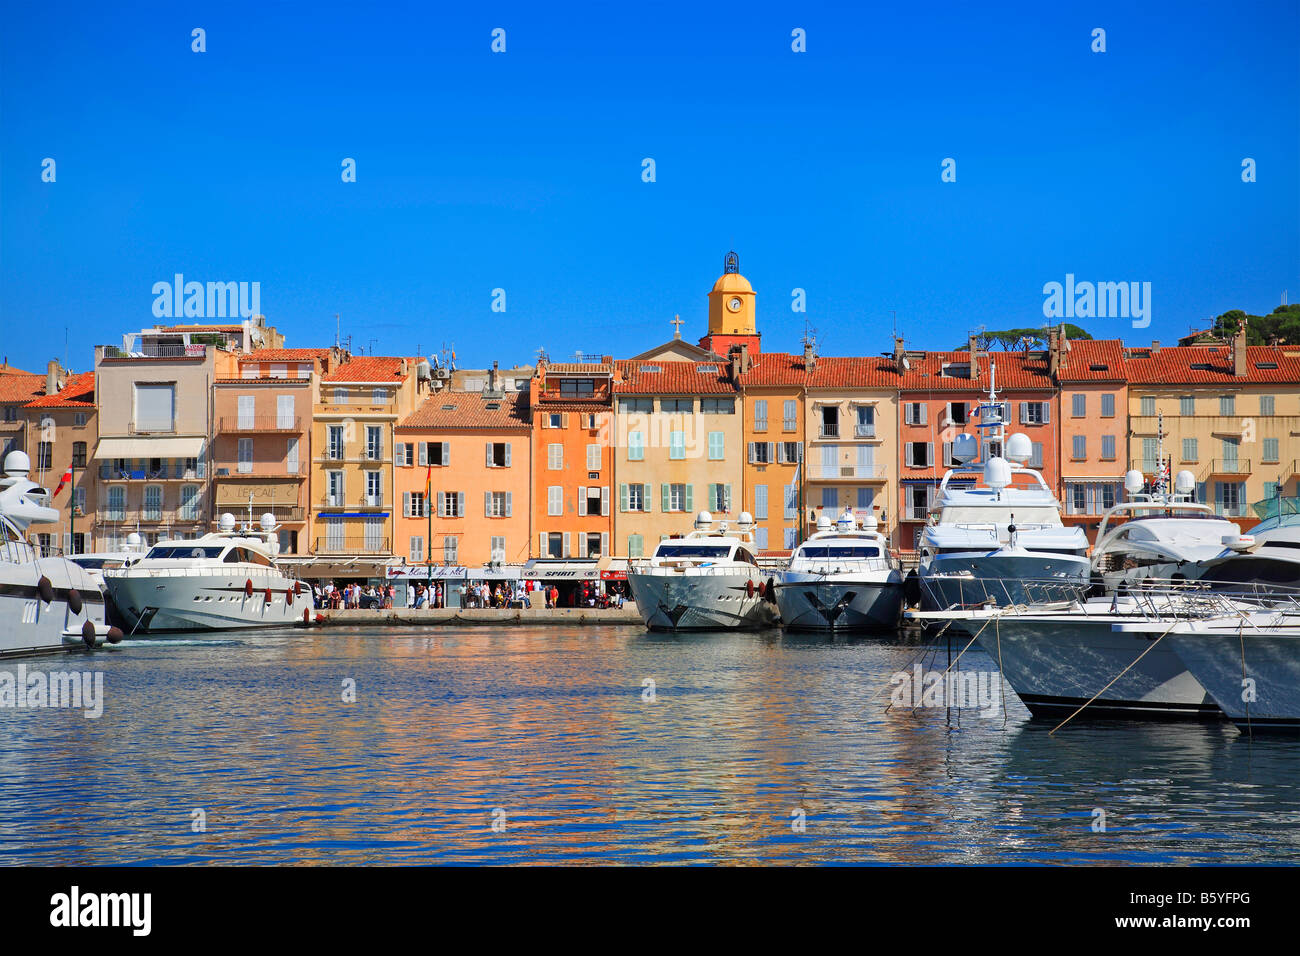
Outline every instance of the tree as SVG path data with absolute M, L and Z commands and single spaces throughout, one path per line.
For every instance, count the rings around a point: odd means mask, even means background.
M 1281 344 L 1292 345 L 1300 344 L 1300 304 L 1279 306 L 1266 316 L 1249 315 L 1240 309 L 1231 310 L 1220 315 L 1213 320 L 1209 332 L 1215 338 L 1226 340 L 1236 335 L 1242 322 L 1247 322 L 1247 345 L 1265 345 L 1278 338 Z

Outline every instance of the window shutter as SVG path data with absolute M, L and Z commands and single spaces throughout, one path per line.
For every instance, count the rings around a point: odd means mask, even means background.
M 725 486 L 725 504 L 724 511 L 732 511 L 732 484 L 728 482 Z
M 747 461 L 752 464 L 756 462 L 756 442 L 749 442 L 747 445 Z
M 506 517 L 512 517 L 513 513 L 512 500 L 513 494 L 509 491 L 505 493 L 505 513 Z
M 609 501 L 610 491 L 610 486 L 601 486 L 601 512 L 602 516 L 608 516 L 610 513 Z
M 926 442 L 926 458 L 925 465 L 928 467 L 934 464 L 933 446 L 934 448 L 933 442 Z
M 688 483 L 684 487 L 684 509 L 688 514 L 694 510 L 693 501 L 693 485 Z
M 405 465 L 405 458 L 404 451 L 405 447 L 403 442 L 397 442 L 395 445 L 395 459 L 394 463 L 396 467 L 401 467 Z
M 436 493 L 436 513 L 438 517 L 445 517 L 446 513 L 445 504 L 445 493 L 440 491 Z
M 1044 424 L 1050 424 L 1050 403 L 1046 402 L 1042 403 L 1042 420 Z
M 600 537 L 601 547 L 601 555 L 608 555 L 609 551 L 609 536 L 608 532 L 602 532 Z
M 457 507 L 456 512 L 458 517 L 465 517 L 465 499 L 464 492 L 456 492 Z
M 584 517 L 587 513 L 587 490 L 585 486 L 579 486 L 578 491 L 578 514 Z
M 648 483 L 643 485 L 642 502 L 642 510 L 647 513 L 652 512 L 652 485 Z
M 660 485 L 661 491 L 661 510 L 666 513 L 670 511 L 670 485 L 666 483 Z
M 493 465 L 492 443 L 488 442 L 485 446 L 485 463 L 487 467 L 492 467 Z
M 766 442 L 767 461 L 771 463 L 774 459 L 774 442 Z
M 402 497 L 403 517 L 411 517 L 411 494 L 408 492 L 403 492 Z
M 628 485 L 624 483 L 619 484 L 620 498 L 620 512 L 627 512 L 629 503 Z
M 547 532 L 539 532 L 539 544 L 538 557 L 547 557 Z
M 918 409 L 920 413 L 919 418 L 919 424 L 923 425 L 927 424 L 928 405 L 924 404 L 919 404 Z
M 508 442 L 505 445 L 504 463 L 506 467 L 511 467 L 511 459 L 512 443 Z
M 417 462 L 419 466 L 428 466 L 428 442 L 417 442 Z
M 561 424 L 562 428 L 567 429 L 569 426 L 569 413 L 566 412 L 561 414 Z M 566 554 L 567 552 L 567 545 L 566 547 Z
M 563 557 L 571 557 L 571 549 L 570 544 L 571 536 L 570 532 L 563 532 L 562 539 L 562 543 Z
M 449 442 L 441 442 L 442 454 L 441 466 L 450 466 L 450 446 Z
M 485 516 L 491 517 L 492 507 L 492 492 L 488 491 L 484 491 L 485 499 Z

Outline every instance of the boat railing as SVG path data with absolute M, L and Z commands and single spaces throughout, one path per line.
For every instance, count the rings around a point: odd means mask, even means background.
M 766 572 L 756 565 L 727 561 L 723 564 L 714 563 L 698 564 L 689 558 L 677 559 L 629 559 L 628 568 L 629 573 L 648 574 L 656 574 L 687 573 L 704 576 L 715 575 L 732 575 L 740 573 L 749 568 L 761 575 Z

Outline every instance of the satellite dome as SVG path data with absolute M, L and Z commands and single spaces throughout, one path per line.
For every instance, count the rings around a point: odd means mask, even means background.
M 1145 484 L 1145 479 L 1143 473 L 1139 470 L 1135 469 L 1127 470 L 1124 480 L 1124 486 L 1126 491 L 1131 495 L 1135 495 L 1141 492 Z
M 856 521 L 851 511 L 846 510 L 841 514 L 837 520 L 837 529 L 842 532 L 852 531 L 856 525 Z
M 1016 433 L 1009 437 L 1006 444 L 1005 454 L 1006 458 L 1019 464 L 1023 464 L 1033 456 L 1033 447 L 1030 438 L 1022 433 Z
M 4 459 L 4 471 L 10 478 L 20 478 L 26 475 L 30 469 L 30 459 L 24 451 L 15 450 L 8 453 Z
M 832 522 L 828 516 L 822 515 L 817 520 L 816 525 L 818 532 L 825 532 L 830 530 L 832 526 Z
M 132 532 L 127 536 L 126 543 L 129 550 L 136 550 L 142 545 L 143 541 L 141 535 L 136 532 Z
M 260 520 L 260 527 L 264 532 L 268 532 L 274 530 L 276 526 L 276 520 L 272 512 L 262 513 Z
M 1180 494 L 1188 495 L 1195 491 L 1196 481 L 1195 476 L 1190 470 L 1180 470 L 1175 477 L 1175 491 Z
M 233 531 L 236 525 L 236 520 L 234 514 L 227 512 L 221 515 L 219 522 L 219 529 L 223 532 L 228 532 Z
M 739 526 L 745 526 L 752 525 L 754 522 L 753 516 L 747 511 L 742 511 L 738 516 L 737 522 Z
M 1010 466 L 1006 459 L 999 457 L 993 457 L 985 464 L 983 476 L 985 485 L 996 490 L 1000 490 L 1011 484 L 1012 475 Z
M 974 435 L 967 433 L 963 433 L 954 437 L 951 450 L 951 458 L 959 464 L 964 464 L 978 457 L 978 441 Z
M 870 532 L 876 531 L 878 527 L 878 522 L 874 515 L 867 515 L 862 522 L 862 526 L 863 530 Z
M 706 511 L 700 511 L 697 515 L 694 525 L 696 529 L 701 530 L 709 528 L 713 522 L 713 518 L 710 512 Z

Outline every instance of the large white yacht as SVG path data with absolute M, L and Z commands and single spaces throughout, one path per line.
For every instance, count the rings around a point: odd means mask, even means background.
M 917 585 L 910 596 L 928 610 L 985 604 L 1008 605 L 1030 601 L 1021 583 L 1049 584 L 1061 598 L 1084 592 L 1091 576 L 1084 529 L 1063 526 L 1059 503 L 1040 473 L 1024 464 L 1032 456 L 1032 443 L 1024 433 L 1006 437 L 1002 402 L 997 401 L 995 385 L 996 365 L 990 366 L 990 395 L 977 407 L 979 437 L 967 434 L 957 435 L 951 446 L 955 466 L 945 472 L 929 520 L 920 538 Z M 982 484 L 965 484 L 982 475 Z M 971 463 L 979 456 L 983 464 Z
M 0 479 L 0 656 L 24 655 L 84 646 L 96 647 L 121 641 L 121 631 L 106 624 L 103 592 L 90 574 L 71 561 L 59 556 L 43 556 L 26 538 L 29 525 L 58 522 L 58 511 L 49 506 L 50 492 L 27 478 L 30 462 L 25 452 L 13 451 L 4 458 L 4 477 Z
M 694 530 L 685 536 L 661 540 L 651 557 L 629 561 L 628 579 L 630 590 L 647 629 L 658 630 L 756 629 L 777 626 L 778 614 L 772 589 L 767 588 L 754 554 L 753 517 L 742 511 L 734 532 L 722 521 L 715 530 L 712 514 L 702 510 L 695 519 Z
M 249 524 L 237 531 L 234 515 L 227 513 L 221 516 L 218 531 L 190 540 L 161 540 L 141 558 L 121 567 L 102 572 L 117 611 L 126 619 L 130 634 L 286 626 L 316 622 L 311 587 L 282 573 L 274 563 L 279 551 L 275 517 L 265 513 L 256 532 Z
M 833 527 L 828 517 L 819 518 L 816 532 L 796 548 L 786 569 L 781 572 L 774 587 L 783 627 L 799 630 L 835 631 L 892 630 L 900 623 L 903 598 L 903 578 L 897 559 L 890 555 L 886 539 L 876 531 L 876 520 L 869 516 L 858 530 L 853 514 L 845 511 Z

